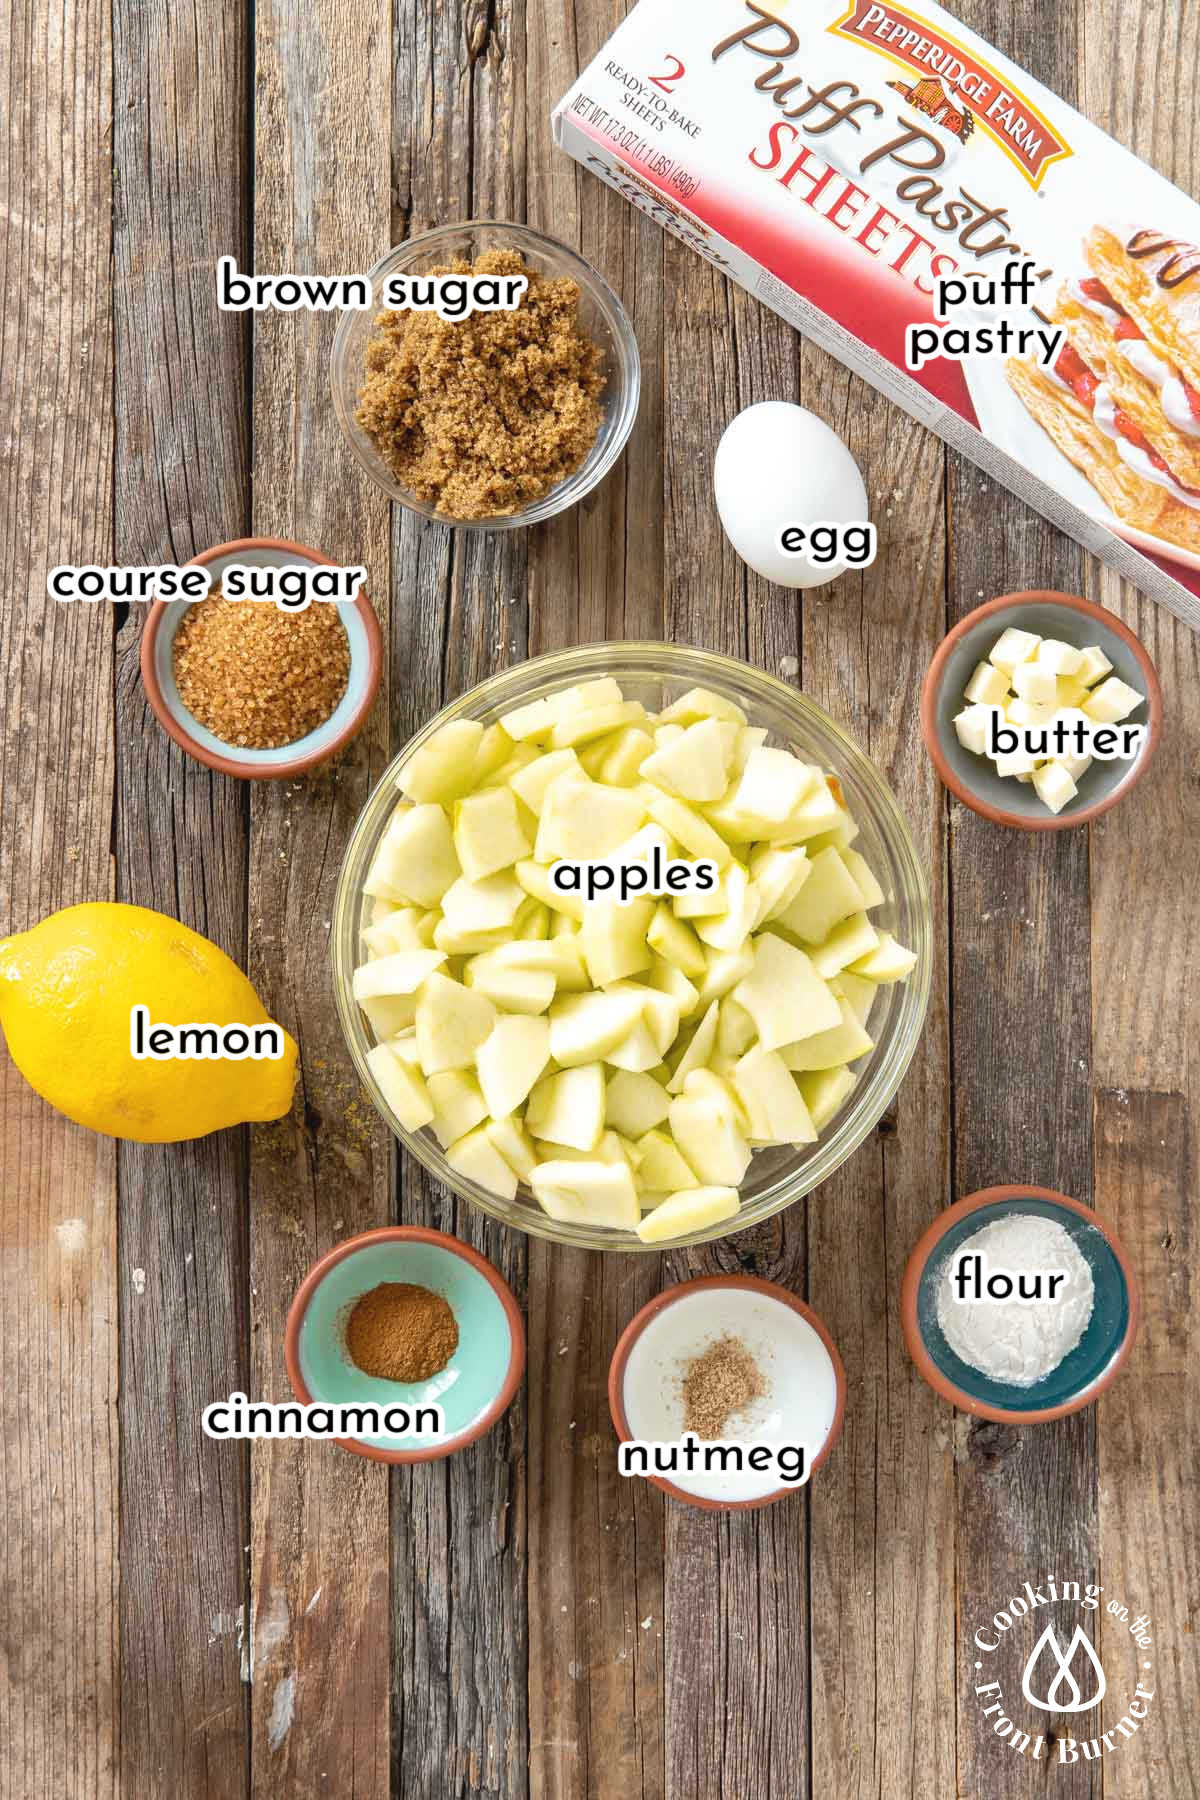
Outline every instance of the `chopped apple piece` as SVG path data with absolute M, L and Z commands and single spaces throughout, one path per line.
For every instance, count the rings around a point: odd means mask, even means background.
M 862 855 L 852 848 L 846 847 L 841 853 L 844 864 L 863 897 L 863 907 L 868 910 L 885 903 L 886 897 L 882 887 Z
M 604 752 L 599 768 L 597 779 L 609 785 L 622 787 L 634 785 L 638 781 L 643 763 L 655 748 L 654 741 L 647 731 L 639 726 L 630 726 L 618 731 L 609 739 L 604 740 Z
M 827 980 L 851 964 L 858 965 L 881 941 L 881 935 L 863 912 L 854 915 L 837 926 L 823 944 L 812 951 L 813 965 L 818 974 Z M 873 979 L 883 979 L 866 967 L 857 967 L 857 972 L 868 975 Z
M 638 900 L 622 905 L 618 900 L 606 900 L 587 903 L 579 935 L 580 947 L 589 976 L 595 986 L 601 987 L 650 968 L 653 954 L 647 944 L 647 934 L 656 904 L 651 900 Z
M 523 1105 L 550 1058 L 550 1026 L 544 1018 L 513 1015 L 498 1018 L 489 1036 L 476 1050 L 476 1064 L 480 1085 L 490 1114 L 497 1119 L 512 1113 Z
M 428 1088 L 434 1111 L 432 1122 L 434 1132 L 443 1149 L 447 1149 L 487 1117 L 488 1109 L 474 1070 L 456 1069 L 440 1072 L 429 1077 Z
M 464 1068 L 472 1064 L 477 1049 L 491 1031 L 496 1017 L 495 1008 L 486 997 L 436 971 L 427 978 L 418 995 L 415 1018 L 418 1049 L 422 1069 L 426 1077 L 445 1070 Z
M 639 1183 L 651 1191 L 670 1191 L 699 1185 L 696 1177 L 669 1131 L 653 1128 L 638 1139 L 636 1145 L 640 1158 L 638 1170 Z
M 760 904 L 759 922 L 764 923 L 778 917 L 796 896 L 812 870 L 808 852 L 804 847 L 784 848 L 769 846 L 754 853 L 748 869 L 759 892 Z
M 735 1065 L 731 1078 L 732 1086 L 745 1111 L 749 1127 L 748 1135 L 752 1144 L 808 1143 L 816 1141 L 817 1134 L 800 1091 L 780 1053 L 756 1047 L 745 1054 Z
M 441 806 L 430 804 L 396 809 L 382 837 L 364 885 L 364 892 L 386 899 L 406 901 L 422 907 L 435 907 L 460 873 L 449 822 Z
M 709 718 L 689 726 L 672 742 L 655 750 L 641 765 L 640 777 L 684 801 L 701 802 L 718 800 L 725 791 L 728 780 L 729 755 L 728 748 L 717 721 Z
M 741 1129 L 735 1097 L 721 1079 L 704 1070 L 694 1070 L 688 1075 L 683 1093 L 672 1100 L 668 1117 L 675 1142 L 687 1144 L 687 1161 L 703 1183 L 738 1186 L 750 1162 L 751 1151 Z
M 432 933 L 436 920 L 436 914 L 413 907 L 397 907 L 385 917 L 363 929 L 361 934 L 363 941 L 373 956 L 381 957 L 403 950 L 428 949 L 432 947 Z
M 710 948 L 719 951 L 735 951 L 748 940 L 757 922 L 761 906 L 761 899 L 757 886 L 747 875 L 745 866 L 735 861 L 726 872 L 724 879 L 726 906 L 724 913 L 715 917 L 702 917 L 696 920 L 695 930 L 698 937 Z
M 429 1124 L 434 1115 L 434 1109 L 427 1086 L 419 1071 L 397 1053 L 393 1046 L 384 1043 L 375 1045 L 367 1052 L 367 1064 L 387 1104 L 405 1129 L 414 1132 Z
M 667 1117 L 670 1101 L 666 1089 L 650 1073 L 617 1070 L 608 1082 L 606 1092 L 606 1119 L 612 1128 L 629 1139 L 638 1140 Z
M 731 862 L 731 852 L 727 843 L 699 812 L 685 802 L 646 786 L 646 809 L 652 818 L 679 843 L 687 854 L 694 859 L 711 859 L 719 869 L 723 869 Z
M 904 978 L 916 964 L 916 954 L 901 946 L 889 932 L 879 932 L 877 944 L 851 964 L 852 972 L 876 983 L 888 983 Z
M 548 788 L 558 777 L 574 773 L 579 780 L 585 779 L 579 759 L 574 750 L 565 749 L 534 756 L 533 760 L 519 769 L 510 777 L 509 785 L 516 796 L 531 812 L 540 817 Z
M 643 1242 L 654 1243 L 676 1238 L 698 1231 L 736 1216 L 741 1206 L 736 1186 L 709 1185 L 687 1189 L 667 1195 L 641 1217 L 636 1229 Z
M 549 1022 L 549 1052 L 561 1067 L 567 1068 L 601 1060 L 635 1029 L 641 1019 L 641 1005 L 637 994 L 601 992 L 565 996 L 554 1003 Z
M 626 841 L 642 825 L 646 809 L 637 790 L 610 787 L 582 778 L 567 770 L 547 787 L 540 817 L 534 853 L 537 862 L 548 866 L 561 859 L 590 860 L 606 857 Z
M 602 1063 L 594 1062 L 543 1077 L 531 1093 L 525 1115 L 525 1125 L 533 1136 L 584 1151 L 594 1150 L 604 1128 L 605 1083 Z
M 866 1027 L 877 993 L 877 983 L 844 968 L 831 983 L 833 990 L 849 1004 L 860 1025 Z
M 716 1053 L 731 1062 L 737 1061 L 753 1046 L 757 1038 L 757 1032 L 754 1020 L 742 1005 L 729 994 L 720 1001 L 716 1043 Z
M 865 896 L 851 874 L 838 849 L 830 847 L 813 856 L 810 876 L 791 903 L 780 915 L 778 924 L 809 944 L 821 944 L 826 940 L 835 925 L 855 913 L 862 911 L 866 903 Z
M 511 1201 L 515 1198 L 518 1184 L 516 1173 L 490 1140 L 484 1127 L 478 1127 L 451 1145 L 446 1152 L 446 1162 L 455 1172 L 501 1198 Z
M 770 839 L 779 828 L 787 825 L 814 784 L 815 771 L 789 752 L 763 745 L 751 750 L 732 802 L 735 811 L 752 822 L 756 828 L 751 835 L 761 839 Z
M 828 780 L 823 776 L 818 775 L 805 797 L 786 823 L 771 833 L 773 839 L 795 843 L 810 840 L 824 833 L 837 833 L 837 842 L 847 842 L 847 815 L 839 803 Z
M 361 965 L 353 974 L 352 991 L 356 1001 L 414 994 L 431 973 L 446 961 L 445 954 L 441 950 L 423 948 L 398 951 Z
M 838 1112 L 855 1085 L 855 1076 L 849 1068 L 841 1067 L 805 1073 L 797 1077 L 797 1084 L 808 1108 L 814 1128 L 819 1134 Z
M 500 952 L 513 946 L 498 946 L 469 959 L 464 968 L 463 978 L 466 985 L 483 994 L 497 1006 L 510 1013 L 534 1016 L 545 1013 L 556 995 L 555 974 L 548 968 L 523 967 L 506 960 L 495 961 Z
M 483 725 L 475 719 L 452 720 L 442 727 L 406 761 L 396 777 L 396 786 L 416 804 L 434 803 L 446 804 L 468 791 L 484 732 Z
M 551 882 L 548 869 L 533 859 L 525 859 L 515 865 L 514 873 L 518 882 L 526 893 L 548 907 L 551 911 L 564 915 L 577 923 L 583 920 L 585 902 L 578 892 L 562 892 Z
M 378 1041 L 390 1041 L 413 1026 L 416 1009 L 416 995 L 362 999 L 358 1002 L 371 1027 L 373 1034 Z
M 507 762 L 514 752 L 514 743 L 498 722 L 484 728 L 475 754 L 466 791 L 473 791 L 487 784 L 496 773 Z
M 839 1026 L 812 1035 L 782 1049 L 779 1054 L 787 1068 L 795 1073 L 829 1068 L 850 1063 L 874 1049 L 873 1041 L 864 1029 L 851 1005 L 845 998 L 841 998 L 842 1021 Z
M 770 931 L 755 938 L 753 970 L 733 988 L 733 996 L 753 1018 L 762 1048 L 770 1050 L 795 1041 L 799 1032 L 823 1030 L 839 1023 L 841 1016 L 837 1001 L 815 965 L 815 959 Z
M 752 972 L 754 965 L 754 939 L 731 951 L 709 950 L 707 956 L 707 971 L 699 987 L 699 1004 L 705 1008 L 712 1000 L 721 998 Z
M 660 713 L 659 720 L 662 724 L 676 723 L 687 725 L 707 717 L 732 721 L 743 726 L 747 724 L 746 715 L 736 703 L 723 696 L 701 687 L 695 687 L 689 690 Z
M 638 1229 L 641 1216 L 633 1174 L 626 1162 L 555 1160 L 537 1163 L 530 1177 L 530 1185 L 537 1200 L 547 1214 L 558 1220 L 593 1226 L 604 1226 L 615 1229 Z
M 645 709 L 637 702 L 616 702 L 569 712 L 557 719 L 550 734 L 550 743 L 553 749 L 562 749 L 606 735 L 615 730 L 640 724 L 646 719 Z
M 714 1000 L 705 1013 L 678 1063 L 667 1086 L 669 1094 L 676 1095 L 682 1093 L 691 1070 L 706 1068 L 713 1054 L 716 1041 L 720 1003 Z
M 503 1157 L 520 1181 L 528 1182 L 539 1157 L 531 1136 L 515 1117 L 489 1120 L 484 1129 L 490 1143 Z
M 454 810 L 454 845 L 464 876 L 469 882 L 478 882 L 528 856 L 532 846 L 521 826 L 514 791 L 507 786 L 466 795 L 456 802 Z
M 676 1003 L 681 1020 L 690 1017 L 699 1009 L 699 993 L 697 988 L 683 972 L 656 955 L 650 970 L 645 972 L 644 979 L 647 984 L 670 996 Z
M 667 902 L 663 901 L 657 905 L 647 933 L 647 943 L 658 954 L 689 977 L 703 976 L 707 965 L 704 952 L 694 930 L 677 917 Z

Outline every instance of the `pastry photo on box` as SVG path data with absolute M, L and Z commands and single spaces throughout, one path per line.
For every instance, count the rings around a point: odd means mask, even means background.
M 1113 528 L 1143 547 L 1200 567 L 1200 248 L 1152 227 L 1114 229 L 1097 223 L 1084 240 L 1081 272 L 1061 284 L 1052 318 L 1065 332 L 1064 344 L 1050 369 L 1012 358 L 1006 370 L 1012 388 L 1058 448 L 1087 479 L 1113 518 Z

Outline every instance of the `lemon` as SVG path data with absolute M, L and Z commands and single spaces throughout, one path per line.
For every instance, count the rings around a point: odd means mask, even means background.
M 172 1142 L 195 1138 L 236 1123 L 279 1119 L 291 1106 L 298 1047 L 283 1031 L 284 1053 L 279 1059 L 141 1060 L 131 1054 L 131 1011 L 144 1005 L 152 1024 L 262 1025 L 271 1022 L 248 979 L 224 952 L 193 930 L 156 911 L 119 903 L 90 903 L 59 910 L 28 931 L 0 941 L 0 1023 L 14 1063 L 38 1094 L 72 1121 L 106 1135 L 143 1142 Z

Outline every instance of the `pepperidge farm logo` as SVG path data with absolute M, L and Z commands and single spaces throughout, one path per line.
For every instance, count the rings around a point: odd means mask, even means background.
M 1011 1751 L 1031 1761 L 1064 1764 L 1099 1761 L 1118 1751 L 1145 1726 L 1154 1697 L 1153 1642 L 1148 1614 L 1134 1612 L 1119 1599 L 1102 1600 L 1103 1586 L 1075 1581 L 1044 1580 L 1026 1583 L 973 1636 L 973 1691 L 984 1726 Z M 1107 1670 L 1086 1625 L 1103 1612 L 1102 1644 Z
M 1047 168 L 1073 152 L 1038 108 L 973 51 L 919 16 L 910 15 L 901 7 L 860 0 L 827 29 L 873 50 L 919 76 L 915 83 L 895 85 L 912 106 L 965 142 L 975 121 L 990 135 L 1036 190 Z

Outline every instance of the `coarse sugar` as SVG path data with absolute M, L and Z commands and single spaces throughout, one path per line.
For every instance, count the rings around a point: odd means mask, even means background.
M 350 666 L 349 641 L 335 605 L 315 603 L 295 613 L 255 601 L 229 601 L 219 591 L 191 605 L 175 636 L 172 652 L 174 674 L 181 700 L 194 717 L 221 740 L 239 748 L 275 748 L 294 743 L 324 723 L 333 713 L 346 690 Z

